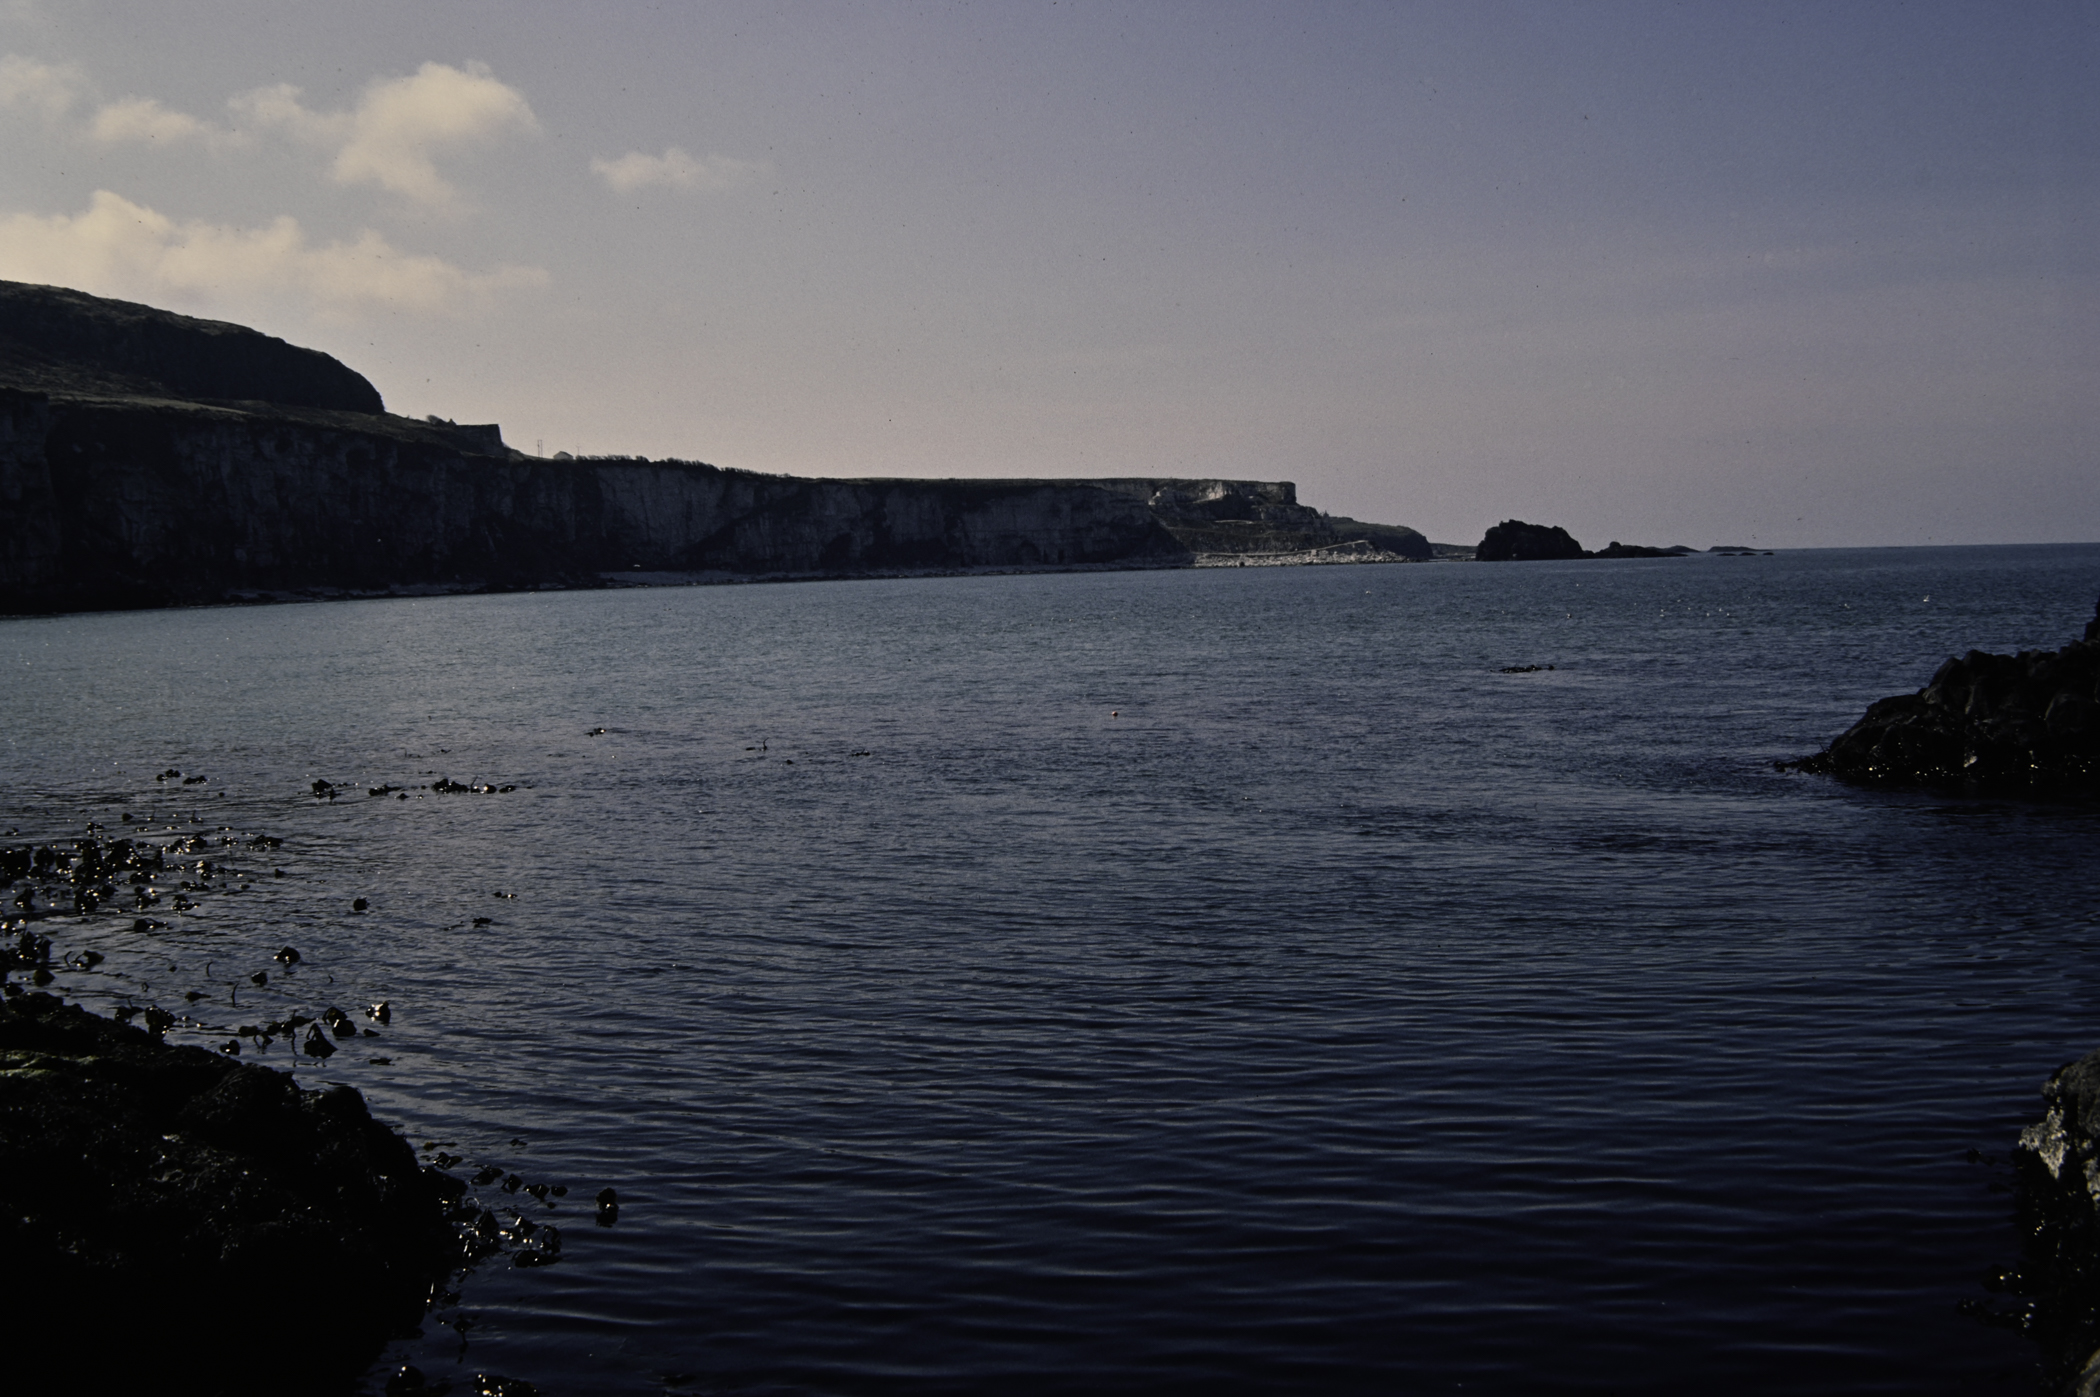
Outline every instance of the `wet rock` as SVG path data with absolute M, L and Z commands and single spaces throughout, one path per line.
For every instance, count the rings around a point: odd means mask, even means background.
M 529 1220 L 521 1217 L 516 1226 L 517 1233 L 526 1241 L 512 1252 L 514 1265 L 529 1267 L 550 1265 L 558 1261 L 561 1255 L 562 1241 L 559 1229 L 553 1226 L 538 1227 Z
M 2058 1069 L 2043 1086 L 2044 1118 L 2023 1130 L 2012 1153 L 2013 1191 L 2021 1251 L 2019 1261 L 1986 1277 L 1986 1288 L 2003 1297 L 1962 1307 L 1985 1322 L 2023 1331 L 2037 1344 L 2042 1362 L 2044 1390 L 2088 1397 L 2100 1392 L 2100 1050 Z
M 2005 655 L 1974 651 L 1947 660 L 1919 692 L 1877 700 L 1863 717 L 1821 752 L 1780 766 L 1866 784 L 1934 786 L 1980 793 L 2100 792 L 2100 639 L 2091 638 L 2100 623 L 2100 607 L 2088 628 L 2088 637 L 2056 650 Z
M 36 1285 L 9 1288 L 10 1331 L 27 1337 L 78 1333 L 84 1320 L 99 1322 L 107 1340 L 59 1343 L 43 1339 L 10 1347 L 5 1383 L 15 1391 L 201 1393 L 346 1389 L 392 1335 L 412 1330 L 458 1251 L 446 1214 L 459 1185 L 418 1165 L 408 1143 L 371 1119 L 356 1091 L 305 1092 L 291 1077 L 198 1048 L 176 1047 L 42 994 L 0 1003 L 0 1062 L 36 1061 L 36 1071 L 0 1071 L 0 1179 L 38 1179 L 37 1188 L 13 1190 L 0 1218 L 0 1253 L 12 1274 L 36 1276 Z M 303 1307 L 295 1323 L 257 1323 L 252 1309 L 228 1300 L 308 1274 L 328 1277 L 327 1304 Z
M 388 1376 L 384 1389 L 385 1397 L 421 1397 L 430 1390 L 421 1371 L 412 1365 L 404 1365 Z
M 470 1390 L 474 1397 L 537 1397 L 537 1389 L 529 1382 L 493 1374 L 476 1374 L 472 1379 Z

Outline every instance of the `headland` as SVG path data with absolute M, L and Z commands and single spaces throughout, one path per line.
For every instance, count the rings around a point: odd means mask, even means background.
M 316 597 L 952 572 L 1191 566 L 1203 561 L 1392 561 L 1429 559 L 1428 540 L 1409 528 L 1334 518 L 1299 503 L 1291 482 L 1208 479 L 822 479 L 763 474 L 688 460 L 527 455 L 505 445 L 499 426 L 393 416 L 368 380 L 333 358 L 244 328 L 51 287 L 0 282 L 0 613 L 51 612 Z

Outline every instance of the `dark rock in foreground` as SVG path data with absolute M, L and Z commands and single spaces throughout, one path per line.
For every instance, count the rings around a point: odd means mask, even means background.
M 32 993 L 0 1002 L 0 1258 L 4 1258 L 12 1346 L 7 1380 L 21 1391 L 208 1393 L 347 1390 L 392 1334 L 414 1330 L 433 1289 L 460 1260 L 460 1243 L 445 1215 L 459 1183 L 419 1165 L 408 1143 L 371 1118 L 359 1093 L 345 1086 L 307 1093 L 288 1074 L 229 1062 L 199 1048 L 179 1047 L 43 995 Z
M 2013 1154 L 2013 1190 L 2021 1253 L 2017 1263 L 1987 1276 L 1985 1285 L 2004 1299 L 1966 1304 L 1963 1308 L 1986 1322 L 2022 1331 L 2038 1345 L 2045 1391 L 2100 1397 L 2100 1051 L 2059 1068 L 2042 1088 L 2046 1111 L 2041 1121 L 2023 1130 Z
M 1922 690 L 1881 700 L 1824 751 L 1787 766 L 1865 783 L 1956 786 L 1983 791 L 2100 791 L 2100 613 L 2084 636 L 2058 650 L 2004 655 L 1975 651 L 1946 661 Z

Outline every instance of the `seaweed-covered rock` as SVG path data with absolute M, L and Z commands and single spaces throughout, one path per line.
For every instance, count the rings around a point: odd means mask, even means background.
M 2100 791 L 2100 608 L 2084 639 L 2057 650 L 2004 655 L 1975 651 L 1947 660 L 1919 692 L 1877 700 L 1863 717 L 1822 752 L 1790 765 L 1864 783 L 1948 785 L 1987 791 Z
M 289 1075 L 178 1046 L 37 993 L 0 1002 L 0 1257 L 6 1258 L 10 1328 L 22 1340 L 8 1360 L 11 1380 L 41 1367 L 43 1379 L 22 1390 L 190 1393 L 347 1389 L 391 1335 L 414 1329 L 433 1290 L 459 1260 L 461 1247 L 446 1214 L 462 1185 L 419 1164 L 406 1140 L 372 1119 L 353 1088 L 305 1091 Z

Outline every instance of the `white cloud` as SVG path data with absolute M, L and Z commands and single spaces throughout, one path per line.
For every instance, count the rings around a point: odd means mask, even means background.
M 305 107 L 301 101 L 302 89 L 288 82 L 240 94 L 229 100 L 228 107 L 238 124 L 280 131 L 301 141 L 322 146 L 339 146 L 348 139 L 351 118 L 349 113 L 316 113 Z
M 103 106 L 97 110 L 89 128 L 92 138 L 105 143 L 140 142 L 170 145 L 215 134 L 204 123 L 193 117 L 167 108 L 156 99 L 133 97 Z
M 437 172 L 437 155 L 488 144 L 508 133 L 536 133 L 541 128 L 522 93 L 494 78 L 484 64 L 469 62 L 463 69 L 428 61 L 410 76 L 373 82 L 351 112 L 319 113 L 304 106 L 299 89 L 288 84 L 262 89 L 234 98 L 230 105 L 237 116 L 257 126 L 275 129 L 307 142 L 336 149 L 331 175 L 340 183 L 375 185 L 436 210 L 457 207 L 458 191 Z
M 670 146 L 660 157 L 632 151 L 616 159 L 594 158 L 590 166 L 614 191 L 624 193 L 655 185 L 686 189 L 715 190 L 726 188 L 765 168 L 762 162 L 746 162 L 714 154 L 698 161 L 680 147 Z
M 87 79 L 81 69 L 74 64 L 54 65 L 10 54 L 0 58 L 0 108 L 37 110 L 53 121 L 66 115 L 87 90 Z
M 300 88 L 285 83 L 234 96 L 227 105 L 233 124 L 227 128 L 169 108 L 156 98 L 133 96 L 97 107 L 76 130 L 103 145 L 135 143 L 166 147 L 197 141 L 218 150 L 250 144 L 258 132 L 272 132 L 331 155 L 330 176 L 339 183 L 374 185 L 434 211 L 457 212 L 462 202 L 457 189 L 438 172 L 438 158 L 492 143 L 508 134 L 537 134 L 540 126 L 522 92 L 494 78 L 486 65 L 470 62 L 461 67 L 427 61 L 413 75 L 372 81 L 350 111 L 315 111 L 304 105 Z M 76 64 L 55 65 L 10 54 L 0 60 L 0 110 L 32 110 L 55 122 L 68 120 L 91 97 L 92 83 Z M 669 152 L 685 163 L 667 181 L 721 180 L 737 162 L 693 162 L 681 152 Z
M 95 293 L 153 299 L 166 296 L 292 294 L 329 313 L 348 314 L 370 309 L 440 312 L 474 308 L 500 293 L 546 285 L 548 275 L 540 268 L 508 265 L 473 273 L 434 256 L 402 252 L 369 228 L 352 241 L 313 244 L 289 215 L 253 229 L 173 219 L 107 191 L 98 191 L 79 215 L 18 215 L 0 220 L 0 278 L 63 285 Z
M 102 145 L 134 142 L 167 145 L 193 140 L 207 140 L 215 144 L 237 141 L 235 136 L 150 98 L 131 97 L 99 106 L 87 120 L 85 133 Z M 53 65 L 11 54 L 0 58 L 0 109 L 38 111 L 49 121 L 61 122 L 88 99 L 93 86 L 82 69 L 75 64 Z

